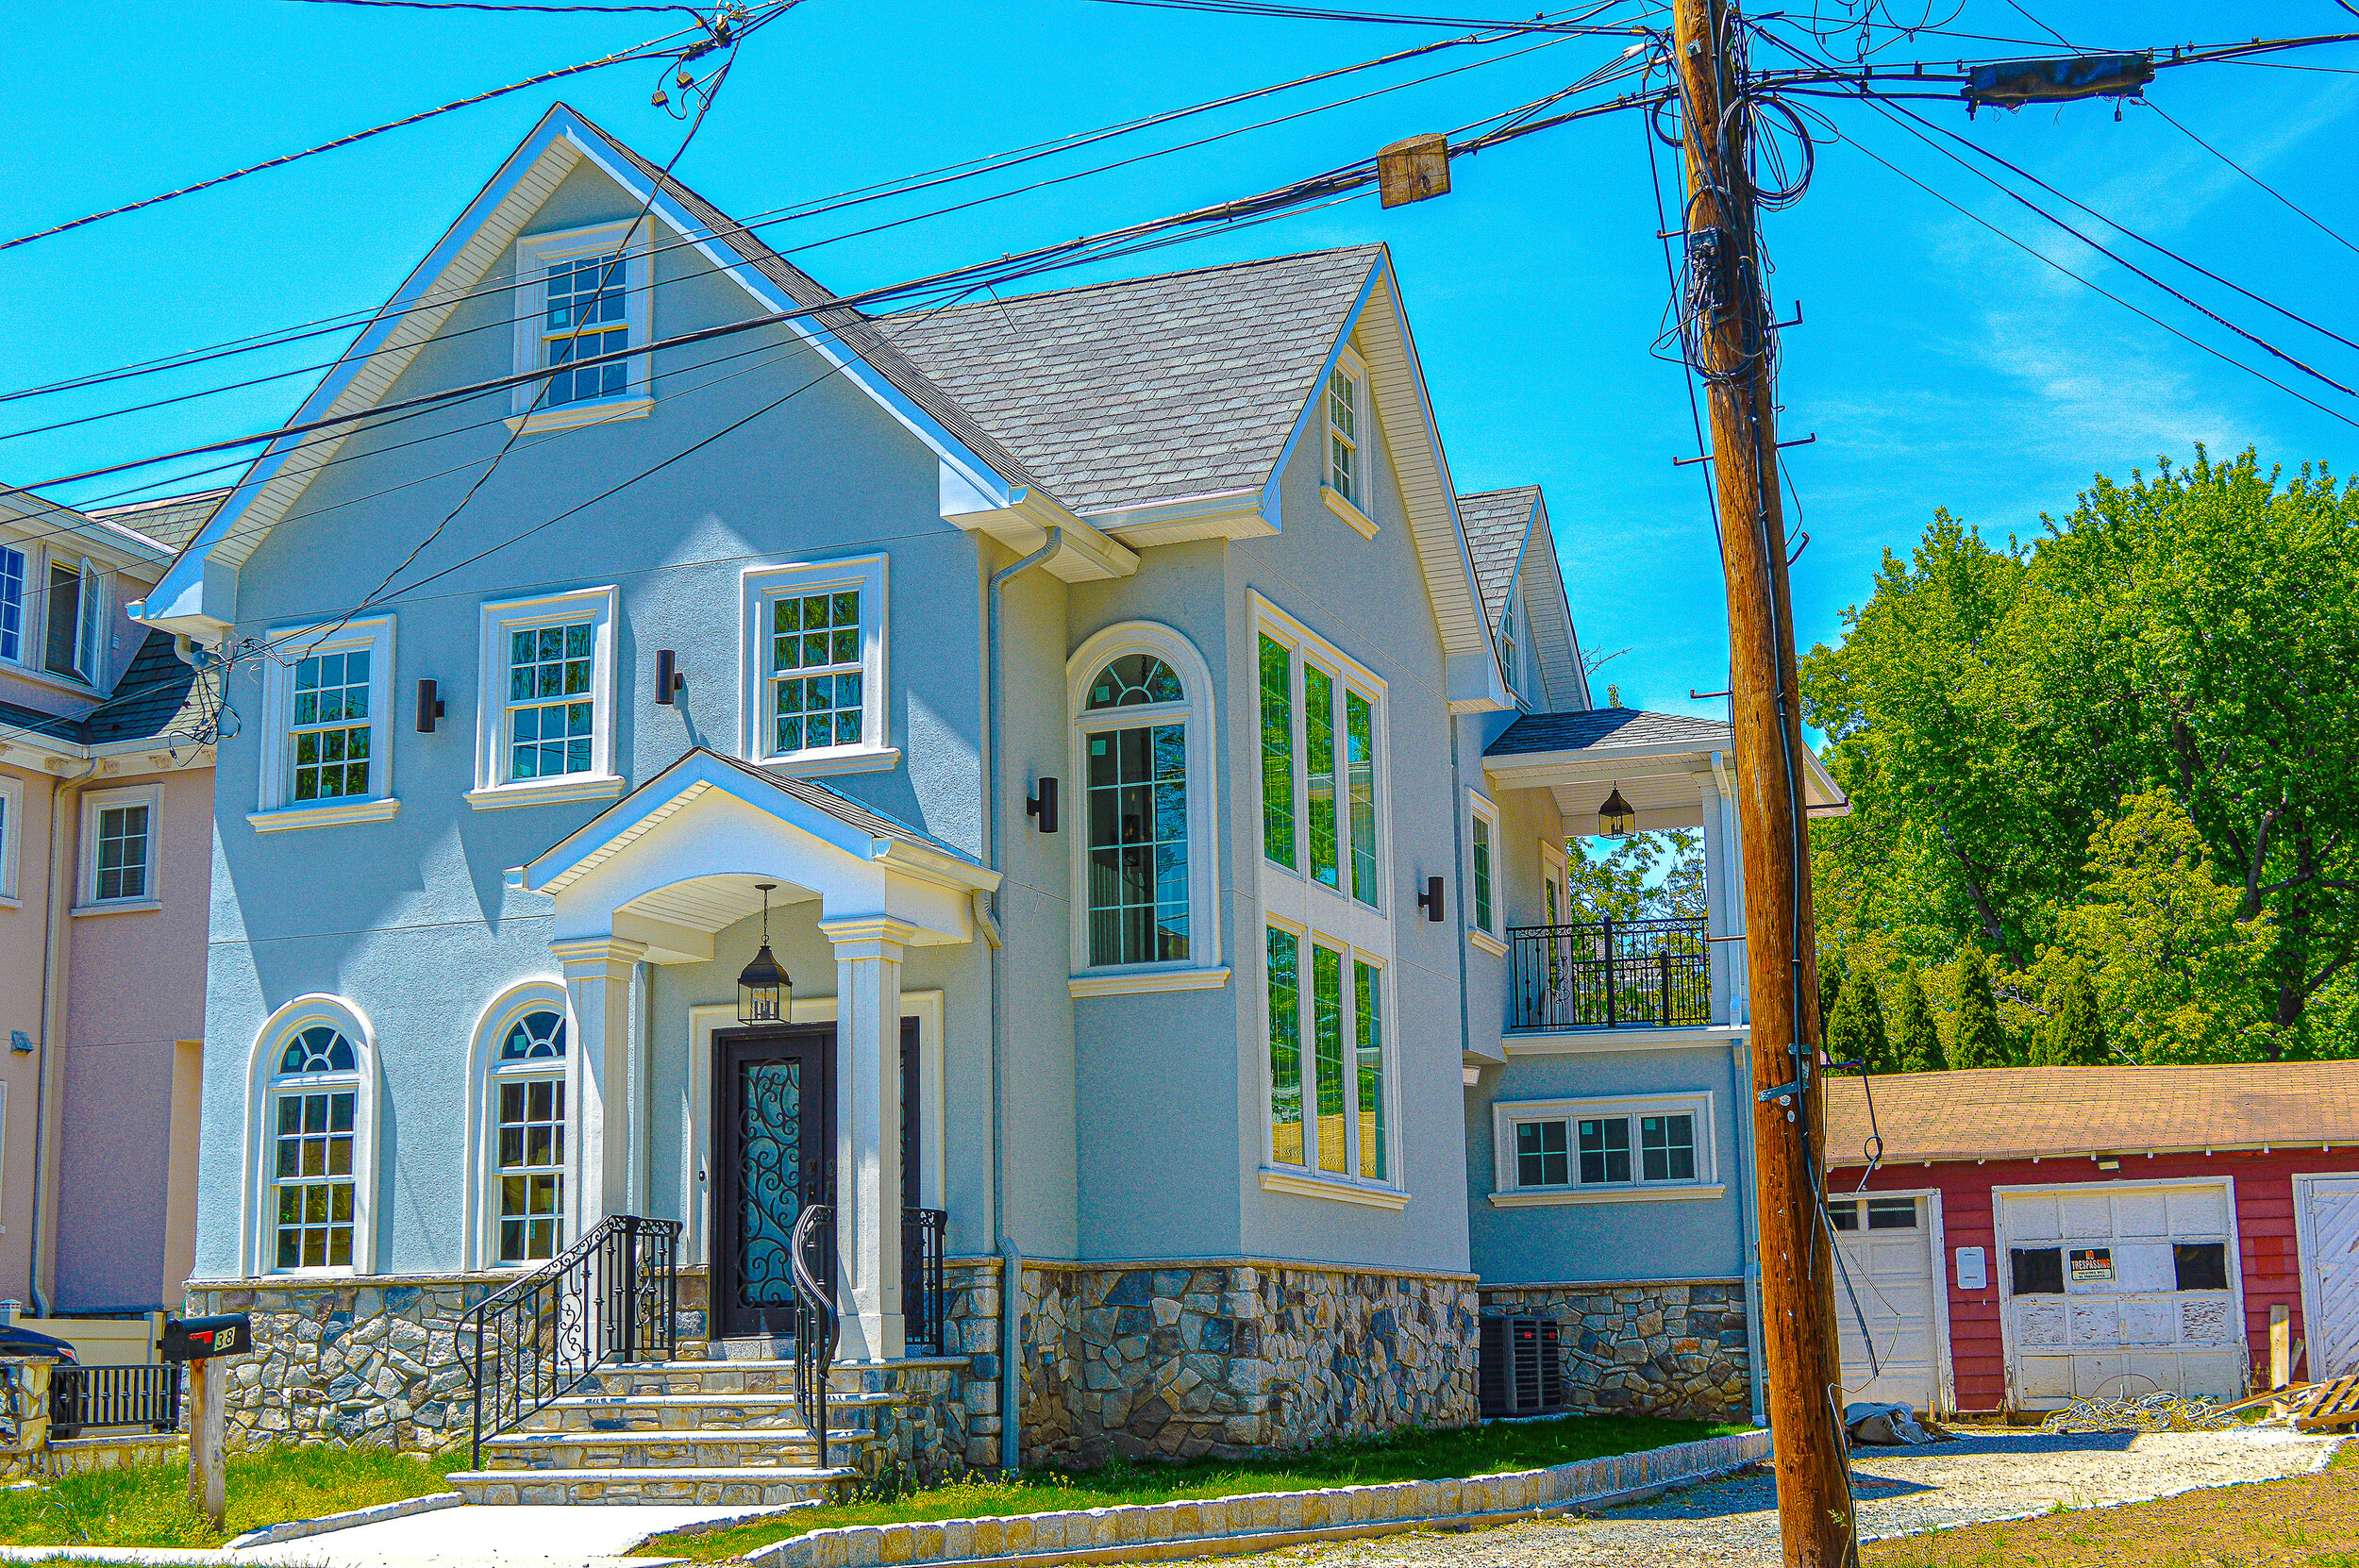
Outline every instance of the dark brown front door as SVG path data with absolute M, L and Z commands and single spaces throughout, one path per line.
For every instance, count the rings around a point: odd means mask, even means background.
M 788 1247 L 796 1218 L 806 1204 L 834 1200 L 834 1026 L 824 1024 L 717 1033 L 714 1043 L 715 1183 L 711 1285 L 715 1331 L 722 1337 L 791 1335 L 795 1299 Z

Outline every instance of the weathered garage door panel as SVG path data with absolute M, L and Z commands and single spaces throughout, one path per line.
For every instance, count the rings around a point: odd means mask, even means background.
M 1936 1278 L 1931 1247 L 1929 1204 L 1923 1197 L 1875 1196 L 1865 1199 L 1830 1200 L 1845 1271 L 1836 1290 L 1841 1364 L 1845 1402 L 1903 1403 L 1927 1412 L 1942 1408 L 1934 1300 Z

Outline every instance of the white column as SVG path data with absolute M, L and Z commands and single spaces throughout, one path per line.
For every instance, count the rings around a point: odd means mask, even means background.
M 1712 763 L 1713 777 L 1701 786 L 1710 933 L 1716 936 L 1736 936 L 1745 932 L 1745 915 L 1740 812 L 1734 794 L 1733 756 L 1715 752 Z M 1747 944 L 1742 942 L 1713 942 L 1714 1021 L 1725 1024 L 1749 1023 L 1749 973 Z
M 568 1043 L 566 1165 L 567 1243 L 577 1240 L 609 1215 L 629 1212 L 629 1147 L 633 1124 L 630 1052 L 632 967 L 646 950 L 642 942 L 604 936 L 552 942 L 550 951 L 560 962 L 571 1003 L 572 1029 Z
M 900 996 L 904 945 L 916 928 L 909 924 L 881 916 L 821 922 L 820 929 L 832 942 L 837 960 L 837 1216 L 843 1359 L 877 1361 L 899 1359 L 907 1353 L 902 1301 Z

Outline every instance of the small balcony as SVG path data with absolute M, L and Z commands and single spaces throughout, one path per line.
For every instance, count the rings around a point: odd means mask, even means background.
M 1511 1029 L 1700 1027 L 1714 1022 L 1712 967 L 1704 916 L 1511 928 L 1510 937 Z

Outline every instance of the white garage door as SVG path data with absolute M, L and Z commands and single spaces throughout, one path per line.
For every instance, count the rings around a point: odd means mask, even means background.
M 2302 1265 L 2310 1310 L 2305 1338 L 2309 1341 L 2309 1376 L 2317 1381 L 2359 1371 L 2359 1176 L 2320 1176 L 2297 1179 L 2300 1199 Z
M 1835 1288 L 1845 1402 L 1905 1404 L 1921 1412 L 1935 1410 L 1938 1389 L 1933 1292 L 1936 1284 L 1926 1204 L 1922 1197 L 1875 1197 L 1830 1201 L 1844 1266 Z
M 2135 1397 L 2160 1391 L 2234 1401 L 2245 1393 L 2247 1363 L 2235 1282 L 2234 1232 L 2226 1185 L 2144 1188 L 2093 1182 L 2081 1187 L 2001 1196 L 1999 1215 L 2003 1252 L 2001 1284 L 2011 1338 L 2010 1383 L 2020 1409 L 2054 1409 L 2076 1397 Z

